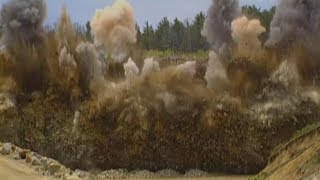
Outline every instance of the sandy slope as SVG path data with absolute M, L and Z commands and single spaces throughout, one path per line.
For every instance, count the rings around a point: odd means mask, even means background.
M 272 157 L 273 161 L 263 170 L 261 174 L 266 178 L 271 179 L 299 179 L 303 178 L 318 179 L 320 178 L 319 168 L 320 170 L 320 128 L 317 128 L 291 141 L 286 145 L 277 153 Z
M 53 178 L 45 177 L 41 176 L 35 172 L 32 168 L 28 167 L 29 166 L 24 163 L 25 162 L 13 160 L 6 157 L 0 156 L 0 179 L 3 180 L 9 179 L 12 180 L 48 180 Z

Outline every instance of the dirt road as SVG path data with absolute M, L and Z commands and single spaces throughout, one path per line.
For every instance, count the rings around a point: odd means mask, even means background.
M 41 176 L 37 173 L 31 168 L 23 162 L 18 161 L 10 159 L 6 157 L 0 156 L 0 179 L 3 180 L 50 180 L 53 178 L 45 177 Z
M 30 167 L 23 161 L 14 160 L 7 157 L 3 156 L 0 155 L 0 180 L 54 180 L 54 178 L 53 177 L 49 177 L 43 176 L 38 173 L 33 169 Z M 218 176 L 203 178 L 189 178 L 192 179 L 205 179 L 224 180 L 244 180 L 249 179 L 245 176 L 225 176 L 221 175 L 223 176 Z M 178 176 L 177 179 L 181 179 Z M 183 176 L 182 179 L 186 179 Z M 172 179 L 176 179 L 174 178 L 169 178 Z M 85 178 L 83 179 L 87 179 L 89 178 Z

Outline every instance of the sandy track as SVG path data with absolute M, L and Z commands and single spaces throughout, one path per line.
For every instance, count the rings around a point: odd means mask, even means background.
M 0 180 L 54 180 L 54 178 L 53 177 L 49 177 L 43 176 L 38 173 L 24 162 L 24 160 L 15 160 L 5 156 L 0 156 Z M 195 179 L 199 180 L 199 179 L 203 180 L 204 179 L 225 180 L 244 180 L 249 179 L 245 176 L 225 176 L 221 175 L 223 176 L 218 176 L 199 178 L 187 178 L 190 179 Z M 165 178 L 168 179 L 185 179 L 185 177 L 181 176 L 183 177 L 169 178 Z M 162 178 L 154 178 L 157 179 L 164 179 Z M 89 178 L 85 178 L 83 179 L 87 179 Z
M 45 177 L 41 176 L 38 174 L 31 168 L 22 161 L 18 161 L 10 159 L 6 157 L 0 156 L 0 179 L 3 180 L 7 180 L 5 179 L 12 180 L 50 180 L 53 178 Z

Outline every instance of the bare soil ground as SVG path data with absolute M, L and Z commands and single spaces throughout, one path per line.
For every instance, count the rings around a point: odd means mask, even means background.
M 7 179 L 10 180 L 54 180 L 55 178 L 47 176 L 44 176 L 34 170 L 34 168 L 28 165 L 23 161 L 22 160 L 18 160 L 18 161 L 5 156 L 0 156 L 0 179 L 3 180 Z M 234 176 L 220 175 L 216 175 L 218 176 L 203 177 L 203 178 L 199 177 L 195 178 L 187 178 L 190 179 L 199 179 L 203 180 L 207 179 L 224 180 L 245 180 L 249 178 L 246 176 Z M 93 178 L 87 177 L 82 179 L 98 179 L 93 176 L 90 176 Z M 181 177 L 171 178 L 169 179 L 173 179 L 186 178 L 182 176 Z M 73 177 L 76 179 L 80 179 L 81 178 Z M 68 179 L 72 179 L 74 178 L 70 178 Z M 162 178 L 157 178 L 160 179 Z
M 4 179 L 13 180 L 49 180 L 54 179 L 49 177 L 44 177 L 39 174 L 31 167 L 21 161 L 19 161 L 13 160 L 7 157 L 1 156 L 0 157 L 0 179 L 6 180 Z

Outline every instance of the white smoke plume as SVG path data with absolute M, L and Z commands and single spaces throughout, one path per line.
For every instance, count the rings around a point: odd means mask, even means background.
M 44 37 L 44 30 L 43 26 L 47 11 L 46 8 L 46 4 L 44 0 L 11 0 L 2 5 L 1 14 L 1 23 L 3 30 L 2 42 L 6 47 L 10 46 L 15 43 L 19 43 L 20 41 L 24 41 L 30 43 L 35 43 L 42 42 Z
M 232 31 L 232 37 L 234 41 L 235 41 L 237 45 L 238 52 L 241 55 L 253 56 L 251 55 L 261 50 L 261 43 L 259 39 L 258 38 L 262 33 L 266 32 L 266 29 L 262 26 L 261 25 L 259 20 L 257 19 L 249 20 L 246 16 L 242 16 L 232 21 L 231 27 Z
M 302 92 L 302 97 L 308 100 L 310 100 L 316 104 L 320 104 L 320 94 L 319 89 L 317 89 L 313 87 L 312 88 L 306 89 L 306 90 Z
M 1 77 L 0 75 L 0 93 L 5 93 L 9 92 L 14 91 L 16 87 L 16 83 L 14 79 L 11 77 Z
M 177 66 L 176 68 L 179 74 L 179 78 L 188 79 L 193 79 L 196 73 L 196 62 L 194 61 L 188 61 L 184 63 Z
M 240 15 L 241 12 L 238 0 L 212 0 L 213 4 L 211 6 L 208 11 L 208 16 L 203 27 L 202 34 L 207 40 L 211 45 L 216 54 L 225 58 L 229 58 L 230 54 L 231 44 L 232 46 L 231 27 L 231 22 Z
M 289 89 L 296 87 L 298 84 L 299 86 L 300 79 L 296 64 L 287 60 L 286 60 L 282 62 L 277 70 L 273 73 L 271 77 L 271 81 L 275 83 L 279 83 L 283 85 L 285 87 Z
M 65 47 L 60 51 L 59 58 L 59 64 L 60 72 L 61 72 L 63 76 L 63 80 L 66 81 L 65 85 L 69 85 L 72 84 L 72 80 L 74 84 L 75 83 L 77 83 L 77 65 L 72 55 L 69 53 L 68 52 L 66 47 Z
M 72 132 L 76 137 L 79 136 L 79 123 L 80 115 L 81 115 L 79 111 L 76 111 L 74 114 L 73 125 Z
M 128 46 L 135 43 L 137 39 L 136 38 L 137 31 L 136 30 L 136 22 L 134 16 L 133 9 L 129 3 L 125 0 L 117 0 L 112 6 L 108 6 L 103 9 L 97 11 L 91 22 L 91 26 L 94 37 L 95 42 L 99 45 L 103 45 L 114 60 L 118 62 L 123 62 L 128 54 Z
M 174 111 L 177 107 L 176 101 L 177 101 L 175 96 L 172 94 L 168 92 L 162 92 L 164 93 L 160 93 L 156 95 L 156 98 L 160 99 L 163 103 L 166 110 L 166 111 L 170 113 Z
M 279 116 L 279 112 L 281 112 L 281 114 L 286 114 L 294 112 L 298 107 L 298 103 L 300 102 L 300 97 L 296 96 L 288 95 L 284 95 L 279 98 L 280 97 L 276 97 L 272 98 L 265 102 L 261 103 L 255 103 L 250 109 L 250 116 L 257 120 L 257 122 L 264 124 L 262 125 L 270 126 L 274 120 L 275 118 Z
M 92 93 L 97 94 L 105 84 L 105 79 L 104 79 L 102 62 L 98 59 L 98 54 L 93 44 L 89 43 L 82 42 L 77 46 L 76 51 L 78 55 L 79 59 L 77 63 L 79 72 L 80 72 L 80 83 L 81 81 L 83 87 L 89 89 Z
M 152 72 L 156 72 L 160 71 L 160 66 L 158 61 L 156 61 L 152 58 L 148 58 L 144 60 L 144 64 L 143 66 L 141 75 L 144 76 L 146 76 L 152 73 Z
M 72 22 L 68 13 L 67 9 L 65 5 L 63 5 L 61 11 L 60 18 L 58 22 L 55 30 L 56 34 L 56 37 L 59 42 L 59 49 L 63 47 L 64 46 L 69 46 L 69 42 L 74 40 L 76 37 L 76 32 L 72 24 Z
M 135 63 L 130 57 L 126 63 L 125 62 L 123 66 L 125 71 L 125 75 L 127 79 L 131 79 L 136 77 L 138 76 L 140 71 L 139 70 L 139 69 Z
M 224 67 L 214 51 L 211 51 L 209 55 L 209 60 L 206 73 L 205 75 L 205 79 L 207 83 L 207 87 L 210 89 L 217 91 L 217 92 L 225 89 L 227 86 L 229 82 L 226 72 L 225 67 Z
M 6 111 L 7 110 L 11 108 L 14 108 L 16 105 L 16 100 L 14 96 L 10 94 L 6 93 L 0 93 L 0 112 Z

